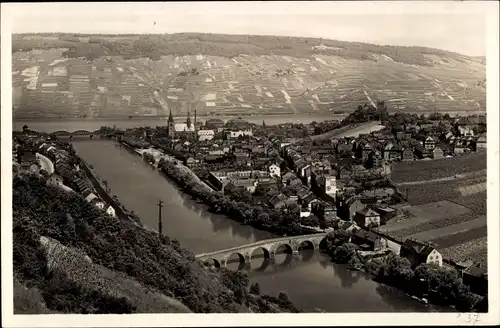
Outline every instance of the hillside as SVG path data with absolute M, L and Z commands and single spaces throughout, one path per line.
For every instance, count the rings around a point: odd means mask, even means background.
M 14 281 L 14 308 L 16 313 L 120 313 L 253 312 L 297 312 L 296 308 L 281 294 L 279 298 L 251 293 L 248 278 L 245 273 L 212 268 L 195 261 L 194 255 L 180 246 L 178 242 L 144 229 L 131 222 L 105 215 L 77 194 L 67 193 L 55 187 L 46 186 L 42 176 L 20 173 L 13 176 L 13 255 Z
M 99 117 L 166 116 L 171 108 L 174 115 L 185 115 L 188 109 L 199 115 L 283 114 L 302 113 L 351 112 L 360 104 L 385 100 L 390 111 L 428 112 L 433 111 L 485 111 L 485 58 L 471 57 L 436 49 L 416 47 L 377 46 L 369 44 L 305 38 L 261 36 L 193 34 L 149 35 L 77 35 L 49 34 L 30 35 L 13 35 L 13 93 L 14 117 Z

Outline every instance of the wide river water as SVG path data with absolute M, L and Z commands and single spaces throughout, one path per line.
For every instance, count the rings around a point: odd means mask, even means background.
M 158 209 L 156 205 L 159 199 L 164 201 L 163 218 L 163 230 L 166 235 L 179 241 L 181 245 L 196 254 L 213 251 L 246 244 L 259 240 L 274 237 L 269 233 L 242 225 L 224 216 L 209 213 L 206 207 L 193 201 L 172 183 L 134 154 L 110 140 L 79 140 L 73 142 L 76 152 L 92 166 L 102 179 L 107 180 L 110 187 L 127 209 L 136 211 L 144 225 L 153 229 L 157 228 Z M 409 298 L 402 292 L 374 282 L 362 273 L 349 270 L 342 266 L 329 262 L 327 258 L 319 254 L 305 251 L 300 257 L 290 262 L 285 254 L 276 260 L 276 264 L 266 266 L 263 259 L 252 260 L 252 266 L 248 272 L 252 283 L 258 282 L 263 293 L 277 296 L 279 292 L 286 291 L 293 302 L 305 311 L 313 311 L 316 307 L 328 312 L 428 312 L 434 309 Z
M 79 118 L 71 119 L 56 119 L 13 120 L 13 130 L 20 131 L 25 124 L 32 130 L 48 133 L 58 131 L 66 131 L 71 132 L 81 130 L 93 131 L 105 126 L 115 126 L 122 129 L 144 126 L 156 127 L 157 126 L 164 126 L 168 123 L 165 119 L 142 117 L 141 118 L 123 119 L 108 119 L 104 118 L 88 119 Z M 248 122 L 261 125 L 263 121 L 268 125 L 276 125 L 282 123 L 300 123 L 307 124 L 313 121 L 321 122 L 327 120 L 341 120 L 348 115 L 344 114 L 323 113 L 319 114 L 269 115 L 242 116 L 242 118 Z M 465 116 L 475 114 L 482 114 L 478 112 L 447 112 L 450 116 L 461 115 Z M 214 116 L 225 121 L 236 117 Z M 183 122 L 186 117 L 176 117 L 174 121 Z M 203 122 L 212 117 L 198 117 L 198 120 Z M 428 112 L 425 114 L 432 114 Z

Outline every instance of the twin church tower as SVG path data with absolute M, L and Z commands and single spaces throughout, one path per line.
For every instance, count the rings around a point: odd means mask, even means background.
M 168 120 L 167 129 L 167 133 L 170 138 L 173 139 L 181 138 L 185 139 L 192 140 L 196 139 L 196 118 L 197 120 L 196 109 L 194 112 L 194 121 L 192 124 L 190 116 L 190 112 L 188 109 L 186 121 L 185 123 L 174 123 L 173 115 L 170 109 Z

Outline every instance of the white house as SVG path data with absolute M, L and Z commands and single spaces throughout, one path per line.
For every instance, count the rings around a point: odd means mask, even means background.
M 427 256 L 426 264 L 435 264 L 439 266 L 442 266 L 442 255 L 435 249 L 433 249 Z
M 486 149 L 486 134 L 484 133 L 479 135 L 477 140 L 476 141 L 476 149 Z
M 91 201 L 95 199 L 98 198 L 95 194 L 91 193 L 84 199 L 88 202 L 93 202 Z
M 247 130 L 242 130 L 230 131 L 229 130 L 227 134 L 229 138 L 237 138 L 241 136 L 253 136 L 253 131 L 250 129 L 245 129 Z
M 63 178 L 60 176 L 56 174 L 51 174 L 46 183 L 47 185 L 56 186 L 61 186 L 63 183 Z
M 311 215 L 311 211 L 310 210 L 304 211 L 306 210 L 301 210 L 300 215 L 301 219 L 303 217 L 309 217 Z
M 213 130 L 199 130 L 198 133 L 198 137 L 199 141 L 211 140 L 213 139 L 215 135 L 215 131 Z
M 430 151 L 434 150 L 435 146 L 436 148 L 435 142 L 433 138 L 429 136 L 430 137 L 427 137 L 424 143 L 425 148 Z
M 101 210 L 104 210 L 105 206 L 105 203 L 97 198 L 95 198 L 94 200 L 93 198 L 92 204 L 93 202 L 94 206 Z
M 457 127 L 461 136 L 474 136 L 474 132 L 472 127 L 466 125 L 462 125 Z
M 433 246 L 411 239 L 406 239 L 401 246 L 400 252 L 400 256 L 407 258 L 414 267 L 419 265 L 423 263 L 430 264 L 434 264 L 442 267 L 442 256 Z
M 111 216 L 116 217 L 116 213 L 114 208 L 111 206 L 109 206 L 106 210 L 106 214 L 110 215 Z
M 322 175 L 318 177 L 316 181 L 319 186 L 325 193 L 325 194 L 330 196 L 335 197 L 336 193 L 337 193 L 336 178 L 334 175 Z
M 273 164 L 269 166 L 269 171 L 271 176 L 280 177 L 281 175 L 281 171 L 280 166 L 276 165 L 277 164 Z

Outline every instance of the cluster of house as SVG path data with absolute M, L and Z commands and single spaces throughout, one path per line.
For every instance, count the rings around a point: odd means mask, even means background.
M 464 283 L 471 288 L 471 291 L 484 296 L 488 290 L 488 280 L 487 269 L 479 264 L 474 264 L 471 260 L 456 263 L 445 260 L 440 252 L 434 246 L 411 239 L 407 239 L 403 242 L 395 241 L 378 233 L 368 230 L 361 229 L 352 223 L 345 222 L 341 227 L 350 232 L 351 236 L 349 242 L 359 245 L 358 254 L 366 259 L 372 259 L 378 257 L 383 257 L 391 253 L 391 252 L 408 259 L 413 269 L 422 264 L 433 264 L 441 267 L 445 266 L 451 269 L 457 270 Z
M 185 123 L 175 123 L 171 112 L 170 112 L 167 125 L 167 134 L 172 139 L 181 139 L 191 141 L 209 141 L 215 138 L 217 135 L 222 133 L 226 139 L 233 139 L 238 138 L 241 136 L 253 137 L 253 131 L 249 126 L 248 122 L 238 118 L 229 121 L 227 124 L 223 121 L 219 119 L 209 119 L 203 124 L 197 122 L 196 109 L 194 112 L 194 122 L 191 122 L 190 113 L 188 111 Z
M 399 128 L 403 131 L 396 131 L 395 140 L 391 140 L 390 146 L 386 149 L 388 153 L 386 159 L 408 160 L 434 158 L 441 158 L 444 156 L 452 156 L 466 152 L 477 151 L 486 148 L 486 117 L 480 115 L 479 117 L 463 118 L 458 119 L 454 124 L 444 121 L 435 121 L 431 123 L 413 124 L 405 124 Z M 413 156 L 410 154 L 413 150 Z M 478 132 L 477 136 L 474 131 Z
M 12 157 L 14 165 L 21 170 L 26 171 L 36 172 L 35 173 L 39 171 L 41 167 L 39 160 L 36 156 L 36 152 L 29 147 L 23 146 L 18 143 L 14 143 L 12 151 Z
M 81 170 L 78 164 L 71 164 L 71 156 L 68 150 L 64 149 L 55 141 L 50 140 L 50 138 L 37 136 L 29 139 L 24 145 L 15 144 L 16 153 L 19 154 L 19 163 L 22 168 L 27 168 L 34 172 L 39 171 L 39 164 L 37 164 L 35 155 L 37 152 L 44 155 L 51 160 L 54 165 L 54 172 L 47 176 L 46 184 L 51 186 L 58 187 L 66 191 L 72 191 L 77 192 L 84 197 L 86 201 L 92 204 L 103 211 L 107 214 L 112 216 L 116 216 L 115 209 L 102 200 L 96 195 L 93 187 Z M 38 169 L 35 169 L 35 165 L 38 166 Z

